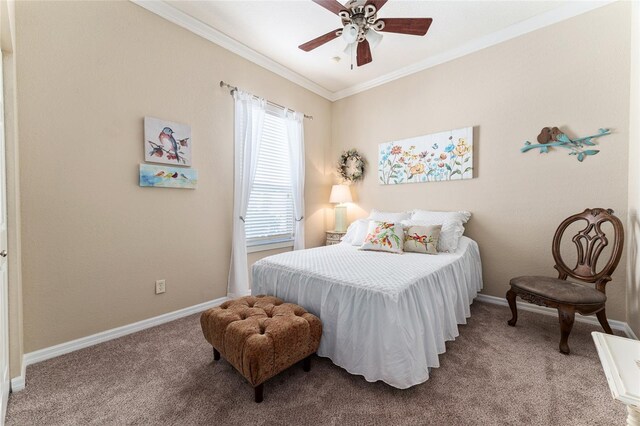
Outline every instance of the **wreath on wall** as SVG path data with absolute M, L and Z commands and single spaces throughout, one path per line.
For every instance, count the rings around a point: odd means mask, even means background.
M 363 179 L 365 171 L 365 159 L 354 149 L 342 152 L 338 166 L 338 172 L 343 180 L 352 183 Z

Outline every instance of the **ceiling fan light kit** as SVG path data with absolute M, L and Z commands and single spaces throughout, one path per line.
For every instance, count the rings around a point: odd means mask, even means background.
M 382 39 L 383 37 L 382 35 L 375 31 L 367 31 L 366 35 L 365 36 L 371 47 L 371 49 L 375 49 Z
M 311 0 L 340 17 L 342 22 L 342 27 L 325 34 L 299 46 L 300 49 L 308 52 L 340 36 L 348 45 L 344 52 L 348 54 L 353 51 L 353 44 L 357 44 L 356 51 L 356 60 L 358 67 L 372 62 L 371 50 L 379 44 L 383 36 L 378 31 L 421 36 L 426 34 L 432 22 L 432 18 L 378 18 L 377 13 L 388 0 L 350 0 L 344 6 L 336 0 Z
M 346 24 L 342 32 L 342 37 L 344 41 L 348 44 L 351 44 L 357 41 L 359 37 L 359 29 L 356 25 L 352 24 Z

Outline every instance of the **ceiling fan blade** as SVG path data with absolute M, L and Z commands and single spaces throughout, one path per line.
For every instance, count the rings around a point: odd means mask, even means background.
M 369 43 L 366 39 L 358 43 L 357 50 L 357 65 L 358 67 L 372 62 L 372 57 Z
M 378 11 L 385 5 L 388 0 L 371 0 L 367 1 L 367 4 L 372 4 L 375 6 L 376 10 L 377 11 Z
M 338 37 L 337 32 L 342 29 L 336 29 L 314 39 L 310 41 L 299 46 L 300 49 L 308 52 L 334 39 Z
M 337 15 L 338 15 L 340 11 L 347 10 L 342 4 L 335 0 L 311 0 L 321 6 Z
M 426 34 L 432 22 L 432 18 L 383 18 L 379 19 L 385 23 L 384 28 L 379 31 L 422 36 Z

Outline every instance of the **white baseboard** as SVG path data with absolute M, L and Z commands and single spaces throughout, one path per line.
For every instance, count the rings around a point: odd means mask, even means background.
M 227 296 L 213 300 L 137 322 L 60 344 L 28 353 L 23 356 L 22 371 L 21 376 L 11 379 L 11 386 L 12 392 L 20 391 L 25 388 L 26 367 L 33 364 L 43 361 L 68 353 L 140 331 L 200 312 L 219 305 L 228 299 Z
M 11 391 L 15 392 L 23 390 L 25 386 L 26 370 L 27 366 L 68 353 L 114 339 L 172 321 L 219 305 L 229 298 L 224 297 L 158 316 L 109 330 L 50 347 L 24 354 L 21 375 L 11 379 Z M 518 309 L 548 315 L 557 316 L 557 310 L 527 303 L 517 302 Z M 611 328 L 625 333 L 629 338 L 638 339 L 633 331 L 625 321 L 608 320 Z M 503 298 L 478 293 L 477 300 L 483 302 L 506 306 L 508 306 L 508 302 Z M 576 321 L 595 325 L 599 325 L 595 316 L 583 316 L 577 315 Z
M 24 356 L 23 355 L 23 360 L 21 368 L 21 372 L 20 376 L 11 379 L 10 385 L 11 387 L 11 392 L 17 392 L 23 390 L 25 386 L 26 366 L 26 364 L 24 360 Z
M 519 310 L 528 311 L 557 317 L 558 313 L 556 309 L 531 304 L 518 301 L 517 306 Z M 608 319 L 608 323 L 612 329 L 624 332 L 628 337 L 633 339 L 638 340 L 637 336 L 626 322 Z M 499 297 L 482 294 L 477 294 L 477 300 L 483 302 L 506 306 L 509 306 L 506 298 Z M 575 321 L 600 326 L 600 325 L 596 317 L 592 315 L 588 316 L 576 315 Z

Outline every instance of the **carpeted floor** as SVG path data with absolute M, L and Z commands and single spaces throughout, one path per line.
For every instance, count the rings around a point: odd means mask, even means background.
M 323 358 L 314 358 L 311 372 L 305 374 L 299 364 L 266 382 L 264 403 L 254 404 L 252 390 L 226 361 L 212 363 L 211 348 L 202 337 L 198 315 L 192 316 L 31 366 L 27 370 L 26 389 L 10 396 L 6 425 L 165 424 L 169 425 L 286 424 L 372 425 L 393 424 L 472 425 L 624 425 L 625 407 L 612 399 L 590 335 L 597 327 L 576 323 L 570 339 L 572 354 L 566 357 L 558 352 L 558 319 L 553 317 L 521 312 L 517 328 L 507 327 L 508 308 L 475 302 L 467 325 L 460 326 L 460 337 L 447 344 L 447 352 L 440 356 L 441 368 L 432 369 L 430 381 L 406 390 L 397 390 L 381 382 L 369 383 L 359 376 L 353 376 Z

